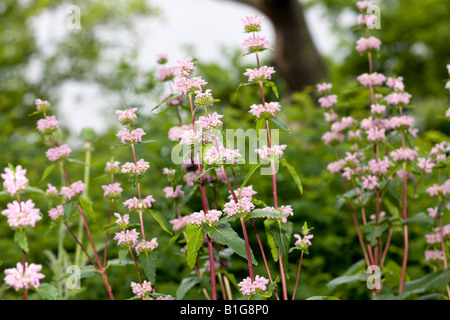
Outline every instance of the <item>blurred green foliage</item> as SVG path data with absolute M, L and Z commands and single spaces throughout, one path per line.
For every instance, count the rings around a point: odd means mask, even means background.
M 112 113 L 124 105 L 139 107 L 138 123 L 156 143 L 137 145 L 137 155 L 150 162 L 151 168 L 142 181 L 142 193 L 155 195 L 154 209 L 169 220 L 177 216 L 173 206 L 165 199 L 163 189 L 168 184 L 161 169 L 171 166 L 170 151 L 174 144 L 167 139 L 167 131 L 178 123 L 174 110 L 160 108 L 161 116 L 149 115 L 148 95 L 156 100 L 169 89 L 156 81 L 155 70 L 139 70 L 135 63 L 137 46 L 118 59 L 109 61 L 107 71 L 100 72 L 105 52 L 114 43 L 103 43 L 96 33 L 103 25 L 118 30 L 131 28 L 133 16 L 141 15 L 152 18 L 156 10 L 138 0 L 115 3 L 108 1 L 70 1 L 83 8 L 83 29 L 68 34 L 49 57 L 39 51 L 30 21 L 50 10 L 64 10 L 70 2 L 60 1 L 19 2 L 7 0 L 0 4 L 0 130 L 1 169 L 9 163 L 25 167 L 32 185 L 45 190 L 47 182 L 60 187 L 63 174 L 56 169 L 42 182 L 42 172 L 49 164 L 44 153 L 50 145 L 38 133 L 34 126 L 39 116 L 32 116 L 34 98 L 48 99 L 58 114 L 58 86 L 66 80 L 100 84 L 108 92 L 117 94 L 118 100 L 106 112 Z M 304 191 L 302 196 L 286 169 L 281 167 L 277 176 L 279 203 L 293 206 L 294 233 L 298 233 L 305 220 L 314 231 L 313 245 L 304 259 L 297 299 L 334 295 L 342 299 L 368 299 L 372 296 L 365 284 L 344 284 L 331 291 L 326 285 L 361 260 L 362 256 L 351 217 L 345 205 L 338 206 L 338 196 L 343 193 L 341 181 L 326 171 L 326 165 L 335 159 L 333 153 L 320 139 L 328 128 L 315 101 L 314 87 L 288 97 L 283 97 L 283 79 L 275 77 L 283 104 L 282 119 L 289 125 L 291 133 L 281 132 L 280 143 L 288 145 L 285 155 L 301 175 Z M 382 29 L 376 33 L 384 43 L 374 69 L 387 75 L 404 76 L 407 90 L 413 94 L 413 111 L 419 120 L 420 136 L 417 143 L 423 153 L 436 143 L 448 139 L 448 121 L 435 115 L 444 114 L 448 104 L 448 92 L 443 88 L 449 54 L 449 6 L 447 1 L 386 1 L 382 8 Z M 199 63 L 197 73 L 206 80 L 215 97 L 221 101 L 216 106 L 218 112 L 224 114 L 225 129 L 252 128 L 256 125 L 254 119 L 248 112 L 248 106 L 258 101 L 258 90 L 250 86 L 237 89 L 239 83 L 247 81 L 242 74 L 247 66 L 243 64 L 240 51 L 224 51 L 224 59 L 229 62 L 227 67 L 217 63 Z M 44 216 L 34 229 L 27 232 L 30 248 L 27 261 L 44 265 L 45 282 L 51 282 L 61 289 L 65 267 L 74 263 L 75 243 L 65 229 L 57 226 L 49 230 L 51 223 L 46 213 L 50 204 L 41 194 L 33 193 L 28 195 L 34 200 Z M 91 140 L 93 146 L 89 197 L 93 202 L 97 220 L 90 223 L 97 247 L 102 249 L 109 205 L 100 186 L 109 182 L 103 171 L 106 162 L 113 158 L 123 163 L 132 159 L 128 148 L 114 148 L 118 123 L 111 123 L 108 130 Z M 181 234 L 172 236 L 162 230 L 154 218 L 148 215 L 144 217 L 148 238 L 158 237 L 157 291 L 175 296 L 182 280 L 192 275 L 180 250 L 184 245 Z M 341 63 L 328 59 L 331 80 L 340 94 L 339 111 L 360 118 L 367 114 L 367 94 L 357 89 L 356 76 L 368 70 L 366 60 L 353 49 L 354 43 L 345 43 L 350 52 Z M 425 237 L 429 229 L 419 225 L 411 228 L 411 249 L 408 277 L 415 280 L 433 270 L 424 260 Z M 130 281 L 137 281 L 134 265 L 110 266 L 108 276 L 116 299 L 127 299 L 131 296 Z M 19 248 L 12 240 L 13 232 L 0 216 L 0 269 L 13 267 L 22 257 Z M 63 292 L 65 299 L 108 299 L 99 275 L 82 279 L 81 290 Z M 385 279 L 393 288 L 397 284 L 402 248 L 401 230 L 395 230 L 387 265 Z M 238 296 L 236 283 L 247 276 L 247 262 L 233 254 L 231 265 L 226 271 L 234 284 L 233 292 Z M 257 191 L 257 199 L 271 204 L 271 179 L 255 174 L 250 181 Z M 65 130 L 60 133 L 59 141 L 69 141 L 73 150 L 71 158 L 84 162 L 83 139 Z M 326 4 L 332 17 L 338 18 L 341 11 L 353 5 L 353 1 L 317 1 L 310 2 Z M 300 253 L 295 250 L 289 257 L 288 291 L 292 294 Z M 254 233 L 250 232 L 251 246 L 258 262 L 255 274 L 266 274 Z M 202 209 L 198 191 L 181 210 L 184 215 Z M 83 177 L 84 166 L 77 162 L 67 162 L 68 173 L 75 181 Z M 418 214 L 430 205 L 430 200 L 421 189 L 413 211 Z M 29 64 L 35 59 L 40 62 L 39 80 L 32 81 L 27 78 Z M 123 176 L 116 175 L 124 190 L 123 200 L 135 195 L 135 191 Z M 21 295 L 0 284 L 0 297 L 4 299 L 20 299 Z M 205 299 L 198 285 L 183 296 L 187 299 Z M 216 190 L 220 205 L 229 194 L 225 185 L 217 185 Z M 111 235 L 107 259 L 117 259 L 118 251 Z M 243 182 L 248 166 L 237 167 L 237 178 Z M 420 54 L 411 49 L 416 42 L 423 43 L 427 49 Z M 190 111 L 186 105 L 181 109 L 182 118 L 189 124 Z M 11 199 L 3 194 L 0 198 L 0 207 L 4 208 Z M 270 269 L 276 278 L 278 265 L 271 260 Z M 262 221 L 257 221 L 257 227 L 265 243 Z M 205 250 L 201 255 L 200 268 L 208 258 Z M 267 100 L 277 100 L 267 88 Z M 125 213 L 119 201 L 114 211 Z M 207 186 L 208 196 L 212 199 L 213 186 Z M 77 229 L 78 220 L 74 219 L 73 230 Z M 169 57 L 169 63 L 181 57 Z M 30 298 L 38 298 L 37 294 L 30 294 Z M 209 281 L 206 273 L 202 281 Z

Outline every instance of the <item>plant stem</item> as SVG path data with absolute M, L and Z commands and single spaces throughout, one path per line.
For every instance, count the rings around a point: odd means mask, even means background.
M 25 275 L 26 269 L 26 253 L 23 249 L 22 251 L 22 262 L 23 268 L 22 273 L 23 271 L 23 275 Z M 24 288 L 23 295 L 23 300 L 27 300 L 27 292 L 28 292 L 26 288 Z
M 251 257 L 251 253 L 249 243 L 248 236 L 245 224 L 244 218 L 242 216 L 240 219 L 244 237 L 245 242 L 245 246 L 247 258 L 248 265 L 250 277 L 252 281 L 253 282 L 255 278 L 254 277 L 253 266 Z
M 298 284 L 300 274 L 301 270 L 303 255 L 304 255 L 304 251 L 302 250 L 300 258 L 298 270 L 297 275 L 296 282 L 292 298 L 292 300 L 295 300 L 295 297 Z
M 133 253 L 130 247 L 129 246 L 129 250 L 135 265 L 138 275 L 140 284 L 142 285 L 142 279 L 140 271 L 139 266 Z

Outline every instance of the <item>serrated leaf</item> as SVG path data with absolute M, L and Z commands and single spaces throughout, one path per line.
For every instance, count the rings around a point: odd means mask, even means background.
M 288 162 L 285 158 L 280 158 L 280 162 L 283 166 L 287 168 L 288 171 L 294 180 L 300 192 L 300 194 L 303 194 L 303 188 L 300 177 L 294 167 L 290 164 Z
M 288 256 L 290 247 L 289 245 L 293 230 L 293 226 L 292 222 L 288 222 L 284 223 L 278 220 L 272 222 L 269 226 L 269 228 L 278 247 L 285 271 L 287 277 L 288 275 L 287 271 L 288 263 Z
M 14 236 L 14 240 L 20 247 L 23 251 L 28 252 L 29 250 L 28 242 L 26 234 L 24 229 L 18 229 L 17 231 L 16 229 Z
M 205 235 L 202 228 L 194 224 L 189 223 L 186 227 L 186 245 L 187 261 L 190 268 L 193 268 L 196 264 L 198 252 L 202 245 L 204 240 Z
M 272 222 L 273 224 L 273 221 L 271 220 L 264 220 L 264 224 L 265 228 L 267 241 L 272 255 L 273 260 L 276 262 L 278 261 L 278 248 L 274 238 L 271 232 L 269 227 Z
M 375 240 L 379 237 L 384 233 L 384 231 L 388 229 L 389 225 L 386 224 L 382 224 L 377 226 L 375 225 L 365 225 L 361 227 L 364 231 L 366 236 L 366 240 L 372 244 L 370 245 L 375 245 Z
M 52 172 L 56 165 L 54 164 L 52 164 L 48 166 L 44 169 L 44 171 L 43 175 L 40 181 L 42 182 L 42 181 L 46 179 L 51 172 Z
M 156 271 L 157 255 L 157 251 L 150 251 L 152 252 L 144 253 L 144 252 L 139 254 L 138 259 L 139 265 L 142 267 L 147 278 L 151 283 L 155 283 L 156 277 Z
M 43 300 L 62 300 L 62 298 L 59 293 L 58 289 L 53 285 L 48 283 L 42 283 L 36 290 Z
M 247 255 L 245 246 L 245 242 L 234 230 L 229 223 L 224 223 L 226 224 L 221 224 L 211 227 L 207 225 L 203 225 L 205 230 L 211 238 L 215 239 L 215 241 L 223 245 L 225 245 L 231 249 L 237 254 L 246 259 L 247 259 Z M 257 262 L 254 256 L 252 250 L 250 248 L 251 259 L 253 264 L 257 266 Z
M 126 248 L 121 248 L 118 253 L 119 259 L 119 264 L 123 264 L 122 263 L 127 256 L 129 252 L 130 249 Z

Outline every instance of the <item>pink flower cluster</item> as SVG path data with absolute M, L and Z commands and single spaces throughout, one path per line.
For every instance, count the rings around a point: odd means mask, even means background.
M 224 116 L 215 112 L 213 114 L 205 116 L 200 116 L 196 122 L 199 126 L 202 131 L 207 130 L 219 129 L 222 127 L 223 123 L 220 119 Z
M 244 31 L 247 33 L 253 32 L 257 32 L 261 30 L 262 21 L 264 17 L 259 17 L 256 15 L 252 17 L 246 17 L 242 19 L 242 22 L 244 27 Z
M 119 246 L 128 247 L 134 247 L 137 243 L 139 235 L 135 228 L 131 230 L 124 230 L 115 234 L 114 240 L 118 241 L 117 245 Z
M 135 248 L 137 254 L 146 253 L 152 251 L 154 251 L 158 246 L 157 238 L 153 238 L 149 241 L 145 241 L 143 240 L 136 245 Z
M 274 117 L 277 111 L 280 111 L 281 107 L 279 103 L 277 102 L 266 102 L 264 106 L 261 104 L 254 104 L 250 106 L 250 113 L 258 118 L 264 117 L 262 118 L 270 117 L 270 116 Z
M 71 200 L 75 197 L 80 196 L 85 190 L 85 184 L 81 181 L 77 181 L 67 186 L 63 186 L 61 189 L 60 193 L 65 199 L 70 201 Z
M 24 267 L 22 263 L 18 262 L 16 265 L 16 268 L 5 269 L 6 276 L 4 279 L 5 283 L 15 289 L 16 291 L 20 289 L 30 289 L 30 287 L 37 288 L 40 286 L 40 280 L 46 276 L 40 272 L 42 269 L 42 265 L 31 263 L 32 264 L 25 263 L 25 273 L 24 271 Z
M 62 205 L 57 205 L 56 207 L 52 208 L 48 211 L 49 216 L 52 220 L 56 220 L 60 217 L 64 215 L 64 209 Z
M 273 67 L 261 66 L 260 68 L 256 68 L 252 69 L 247 68 L 245 73 L 243 74 L 248 77 L 248 82 L 261 81 L 270 80 L 272 74 L 276 72 L 275 71 Z
M 249 53 L 264 51 L 270 43 L 265 37 L 255 36 L 254 37 L 250 37 L 246 39 L 242 42 L 243 47 L 244 45 L 244 50 Z
M 138 198 L 134 197 L 129 199 L 124 202 L 123 203 L 124 206 L 128 207 L 129 210 L 140 210 L 147 209 L 152 207 L 152 203 L 156 201 L 153 197 L 153 196 L 150 195 L 145 198 L 140 200 Z
M 237 158 L 242 157 L 238 149 L 231 149 L 227 148 L 222 145 L 217 146 L 211 146 L 205 153 L 203 159 L 207 164 L 212 165 L 232 164 L 237 162 Z
M 365 52 L 369 50 L 379 50 L 381 45 L 381 41 L 377 38 L 373 36 L 371 36 L 367 38 L 362 37 L 358 40 L 357 41 L 357 45 L 356 47 L 357 51 L 361 52 Z
M 121 184 L 116 182 L 108 185 L 103 185 L 101 186 L 104 191 L 104 196 L 108 198 L 109 199 L 113 199 L 118 198 L 121 194 L 123 190 L 120 186 Z
M 284 205 L 277 208 L 273 207 L 266 207 L 261 210 L 266 211 L 277 211 L 287 216 L 282 218 L 281 217 L 281 222 L 284 223 L 288 222 L 287 221 L 287 217 L 292 216 L 293 216 L 293 209 L 291 205 Z
M 136 121 L 137 117 L 136 113 L 135 113 L 137 110 L 137 108 L 129 108 L 131 109 L 120 110 L 116 110 L 115 113 L 118 114 L 118 119 L 123 125 L 130 124 L 134 123 Z
M 48 116 L 46 117 L 38 120 L 37 124 L 37 128 L 41 133 L 46 134 L 50 134 L 55 131 L 59 129 L 58 124 L 59 123 L 55 116 Z
M 193 215 L 188 215 L 175 219 L 173 219 L 169 221 L 173 226 L 173 230 L 177 231 L 183 228 L 188 224 L 191 222 L 192 216 Z
M 151 294 L 153 289 L 152 286 L 151 282 L 149 282 L 146 280 L 144 280 L 141 285 L 140 283 L 131 282 L 131 286 L 133 294 L 137 296 L 139 298 L 145 299 L 149 298 L 149 294 Z
M 295 246 L 306 247 L 306 248 L 312 245 L 311 241 L 310 240 L 311 238 L 312 240 L 313 236 L 311 233 L 310 235 L 306 235 L 302 238 L 299 234 L 294 234 L 294 236 L 297 240 L 294 244 Z
M 231 201 L 225 203 L 223 212 L 226 212 L 229 217 L 237 214 L 240 215 L 244 215 L 252 211 L 255 206 L 252 202 L 252 197 L 256 192 L 253 191 L 253 188 L 249 188 L 245 189 L 239 190 L 239 193 L 235 195 L 238 197 L 236 202 L 233 197 L 229 197 Z
M 442 251 L 440 250 L 426 250 L 425 253 L 425 257 L 426 261 L 431 260 L 444 260 L 444 256 Z
M 113 162 L 107 162 L 105 168 L 105 172 L 107 173 L 114 174 L 119 172 L 120 161 L 115 161 Z
M 273 157 L 278 158 L 282 157 L 284 153 L 284 149 L 288 146 L 286 145 L 272 145 L 272 147 L 263 146 L 261 149 L 256 149 L 255 152 L 257 152 L 261 160 L 265 160 L 270 157 L 271 158 Z
M 141 175 L 146 172 L 149 168 L 150 167 L 149 162 L 148 162 L 143 159 L 139 159 L 136 163 L 132 162 L 126 162 L 126 163 L 122 165 L 121 170 L 122 173 L 137 175 Z
M 124 229 L 128 226 L 130 222 L 130 218 L 129 214 L 125 214 L 123 217 L 118 213 L 114 213 L 114 217 L 115 215 L 117 218 L 115 222 L 120 228 Z
M 12 171 L 9 167 L 4 168 L 4 173 L 1 174 L 1 178 L 4 180 L 3 185 L 5 189 L 10 195 L 14 195 L 20 192 L 25 190 L 28 186 L 29 181 L 25 175 L 27 171 L 21 165 L 17 165 Z
M 142 136 L 146 134 L 142 128 L 138 128 L 134 130 L 130 130 L 126 128 L 123 128 L 118 132 L 116 136 L 120 139 L 122 144 L 132 144 L 140 142 L 142 142 Z
M 375 72 L 371 73 L 372 74 L 365 73 L 357 77 L 357 80 L 360 82 L 362 86 L 367 87 L 382 86 L 386 78 L 383 74 Z
M 35 227 L 36 222 L 42 219 L 42 217 L 40 214 L 40 209 L 36 208 L 34 203 L 30 198 L 26 202 L 20 201 L 22 202 L 15 201 L 7 204 L 7 209 L 2 211 L 2 215 L 7 216 L 7 222 L 11 228 L 31 227 Z
M 258 275 L 257 274 L 253 283 L 250 277 L 248 277 L 244 279 L 239 283 L 238 284 L 243 295 L 249 295 L 258 293 L 267 290 L 267 286 L 266 285 L 268 284 L 269 280 L 264 278 L 264 277 Z
M 212 96 L 211 89 L 207 89 L 205 92 L 201 92 L 200 90 L 195 91 L 196 95 L 194 101 L 195 105 L 199 106 L 206 107 L 213 105 L 214 101 L 214 97 Z
M 442 195 L 447 196 L 445 195 L 450 194 L 450 179 L 447 179 L 442 185 L 436 184 L 428 188 L 427 188 L 426 192 L 431 196 L 438 196 Z
M 182 189 L 182 185 L 178 185 L 175 189 L 171 186 L 166 187 L 162 190 L 165 192 L 165 197 L 169 199 L 170 198 L 174 198 L 174 199 L 178 198 L 182 198 L 184 196 L 184 192 Z
M 49 149 L 46 153 L 47 158 L 51 161 L 54 162 L 59 160 L 63 160 L 71 153 L 71 149 L 69 148 L 67 144 L 63 144 L 63 145 Z
M 216 222 L 220 220 L 218 219 L 223 215 L 222 211 L 216 210 L 209 210 L 206 214 L 202 209 L 201 211 L 192 213 L 189 217 L 189 221 L 188 223 L 196 224 L 197 226 L 201 226 L 203 222 L 204 223 L 211 225 Z

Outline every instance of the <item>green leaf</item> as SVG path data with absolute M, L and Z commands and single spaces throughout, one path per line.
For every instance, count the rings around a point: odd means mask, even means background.
M 288 266 L 288 256 L 290 247 L 289 245 L 293 230 L 293 226 L 292 222 L 288 222 L 284 223 L 278 220 L 272 222 L 269 226 L 269 228 L 273 236 L 279 250 L 286 276 L 288 276 L 287 268 Z
M 193 268 L 196 264 L 198 252 L 202 245 L 204 240 L 205 235 L 203 229 L 195 224 L 189 223 L 186 227 L 186 237 L 187 261 L 190 268 Z
M 67 161 L 69 162 L 73 162 L 84 165 L 85 166 L 89 166 L 88 164 L 80 160 L 71 158 L 68 158 Z
M 411 281 L 404 283 L 404 292 L 412 292 L 416 293 L 421 292 L 425 290 L 438 290 L 444 287 L 450 283 L 450 271 L 449 269 L 443 270 L 435 273 L 431 273 L 421 278 Z
M 144 144 L 155 143 L 159 141 L 156 140 L 144 140 L 138 143 Z
M 72 200 L 74 201 L 67 202 L 63 204 L 64 213 L 64 217 L 67 222 L 67 223 L 71 224 L 71 217 L 72 213 L 77 206 L 78 205 L 78 201 L 76 200 Z
M 54 285 L 46 283 L 42 283 L 36 290 L 43 300 L 62 300 L 62 298 L 60 295 L 58 290 Z
M 184 278 L 181 282 L 181 283 L 176 292 L 176 299 L 178 300 L 182 300 L 188 291 L 196 285 L 200 283 L 200 278 L 196 277 L 187 277 L 189 278 Z
M 241 238 L 239 236 L 234 230 L 228 222 L 224 224 L 220 224 L 213 227 L 207 225 L 203 225 L 205 230 L 211 238 L 215 239 L 215 241 L 223 245 L 225 245 L 232 249 L 235 253 L 246 259 L 247 259 L 247 255 L 245 245 L 245 241 Z M 257 265 L 257 262 L 253 255 L 251 248 L 250 250 L 252 263 Z
M 290 132 L 290 130 L 288 126 L 278 117 L 274 116 L 275 117 L 270 117 L 267 119 L 276 125 L 280 128 L 285 131 Z
M 303 188 L 300 177 L 294 167 L 290 164 L 288 162 L 285 158 L 280 158 L 280 162 L 283 166 L 287 168 L 288 171 L 294 180 L 300 192 L 300 194 L 303 194 Z
M 256 131 L 257 137 L 259 140 L 259 136 L 260 130 L 265 128 L 265 124 L 266 120 L 265 118 L 257 118 L 256 123 L 255 129 Z
M 237 91 L 242 87 L 251 85 L 255 85 L 257 83 L 252 82 L 248 82 L 246 83 L 240 83 L 237 88 L 235 94 L 237 94 Z
M 274 219 L 281 218 L 286 218 L 286 215 L 278 211 L 267 211 L 260 209 L 254 209 L 248 216 L 248 218 L 276 218 Z
M 251 177 L 255 172 L 262 164 L 263 163 L 258 163 L 253 165 L 252 165 L 247 174 L 244 180 L 241 185 L 241 189 L 245 187 Z
M 152 215 L 159 224 L 163 230 L 170 234 L 171 235 L 173 235 L 172 231 L 169 228 L 166 222 L 166 220 L 161 214 L 157 213 L 152 210 L 149 210 L 151 215 Z
M 29 250 L 29 248 L 26 234 L 24 229 L 18 229 L 17 231 L 16 229 L 14 236 L 14 240 L 20 247 L 23 251 L 28 252 Z
M 52 172 L 56 165 L 57 164 L 52 164 L 48 166 L 44 169 L 44 171 L 43 175 L 40 181 L 42 182 L 42 181 L 46 179 L 51 172 Z
M 276 262 L 278 261 L 278 248 L 274 238 L 270 230 L 270 225 L 274 222 L 271 220 L 264 220 L 264 224 L 266 233 L 267 240 L 272 256 L 273 260 Z
M 366 240 L 370 242 L 372 244 L 370 245 L 375 245 L 375 240 L 379 237 L 384 233 L 384 231 L 388 229 L 389 225 L 385 224 L 382 224 L 377 226 L 375 225 L 365 225 L 361 227 L 364 231 L 366 236 Z
M 85 197 L 80 197 L 79 200 L 79 202 L 82 208 L 92 220 L 93 221 L 97 220 L 94 212 L 93 209 L 93 204 L 91 200 Z
M 313 296 L 306 299 L 307 300 L 342 300 L 334 296 Z
M 265 86 L 270 87 L 278 99 L 279 96 L 278 89 L 274 82 L 270 81 L 265 81 L 264 84 Z
M 152 251 L 150 252 L 146 252 L 140 253 L 138 258 L 139 264 L 142 267 L 147 278 L 151 283 L 155 283 L 156 277 L 156 269 L 157 255 L 157 251 Z
M 416 224 L 428 225 L 430 228 L 434 223 L 434 219 L 429 216 L 423 212 L 421 212 L 403 221 L 402 222 L 402 223 L 407 224 L 415 223 Z
M 358 281 L 367 281 L 368 277 L 369 276 L 365 273 L 360 273 L 356 274 L 338 277 L 334 279 L 327 283 L 327 289 L 331 291 L 335 289 L 338 286 L 343 284 L 354 283 Z
M 130 249 L 128 248 L 121 248 L 118 253 L 119 259 L 119 264 L 123 264 L 122 263 L 127 256 L 129 252 Z
M 195 180 L 197 180 L 204 176 L 205 175 L 212 170 L 216 169 L 214 167 L 210 167 L 207 169 L 202 171 L 202 174 L 198 175 L 200 176 L 197 176 Z
M 36 187 L 28 186 L 26 191 L 29 192 L 42 194 L 46 194 L 45 193 L 42 189 Z
M 163 104 L 171 100 L 180 96 L 182 95 L 177 92 L 171 94 L 163 100 L 157 105 L 153 108 L 152 108 L 151 112 L 152 112 L 157 109 Z

